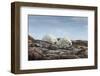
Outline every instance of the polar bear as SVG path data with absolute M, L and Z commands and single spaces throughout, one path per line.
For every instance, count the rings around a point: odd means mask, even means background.
M 57 42 L 57 46 L 60 48 L 65 48 L 73 46 L 72 45 L 72 41 L 66 37 L 62 38 L 59 38 Z
M 51 42 L 49 43 L 55 44 L 57 41 L 57 39 L 54 35 L 48 34 L 46 35 L 41 39 L 44 41 Z
M 45 41 L 49 42 L 58 46 L 58 48 L 65 48 L 73 46 L 72 45 L 72 41 L 66 37 L 61 38 L 57 38 L 54 36 L 50 34 L 49 35 L 45 35 L 42 40 Z

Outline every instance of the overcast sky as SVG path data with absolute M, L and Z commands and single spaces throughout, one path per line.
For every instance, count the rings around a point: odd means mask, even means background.
M 42 39 L 43 36 L 47 34 L 51 34 L 57 37 L 63 37 L 65 36 L 71 39 L 72 40 L 87 40 L 88 38 L 88 19 L 87 17 L 83 17 L 67 16 L 42 16 L 36 15 L 38 16 L 34 15 L 29 15 L 28 18 L 28 23 L 29 27 L 28 31 L 29 29 L 29 34 L 36 39 Z

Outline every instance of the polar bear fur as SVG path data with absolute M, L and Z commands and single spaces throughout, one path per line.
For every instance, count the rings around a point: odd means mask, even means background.
M 60 38 L 57 42 L 57 46 L 60 48 L 65 48 L 73 46 L 72 45 L 72 44 L 71 40 L 66 37 L 62 38 Z
M 57 42 L 57 38 L 54 36 L 50 34 L 49 35 L 45 35 L 42 39 L 44 41 L 45 41 L 49 42 L 53 44 Z
M 60 48 L 65 48 L 73 46 L 72 45 L 72 44 L 71 40 L 66 37 L 57 39 L 55 36 L 51 35 L 45 35 L 42 40 L 45 41 L 49 42 L 53 44 L 55 44 Z

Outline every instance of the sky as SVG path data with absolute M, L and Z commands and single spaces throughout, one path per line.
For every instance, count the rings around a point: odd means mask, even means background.
M 51 16 L 35 15 L 29 15 L 28 18 L 28 28 L 29 36 L 30 34 L 33 38 L 38 39 L 40 39 L 40 41 L 43 37 L 44 36 L 48 34 L 50 34 L 56 36 L 58 38 L 63 38 L 65 36 L 72 40 L 88 40 L 88 17 L 84 17 L 72 16 Z

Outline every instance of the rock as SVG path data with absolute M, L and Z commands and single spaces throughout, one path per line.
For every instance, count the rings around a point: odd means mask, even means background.
M 46 48 L 41 48 L 42 51 L 44 55 L 48 53 L 49 50 Z
M 76 55 L 61 55 L 60 58 L 63 59 L 75 59 L 80 58 Z
M 31 40 L 28 40 L 28 47 L 33 47 L 34 45 Z
M 88 56 L 87 50 L 82 50 L 78 52 L 77 55 L 81 58 L 87 58 Z
M 53 50 L 57 50 L 58 48 L 58 46 L 53 44 L 51 45 L 50 45 L 48 49 Z
M 31 40 L 33 42 L 36 40 L 32 37 L 33 36 L 28 35 L 28 40 Z
M 88 41 L 82 40 L 73 40 L 72 43 L 74 45 L 86 46 L 88 46 Z
M 61 46 L 59 45 L 58 47 L 57 43 L 53 44 L 47 41 L 39 40 L 37 40 L 33 38 L 30 36 L 29 35 L 28 42 L 28 59 L 31 60 L 46 60 L 61 59 L 71 59 L 84 58 L 88 58 L 88 41 L 78 40 L 72 40 L 72 44 L 70 47 L 66 47 L 66 44 L 65 46 L 64 44 L 65 47 L 62 47 L 64 45 Z M 61 40 L 59 39 L 61 38 L 57 39 L 57 40 Z
M 38 40 L 37 39 L 35 43 L 36 45 L 37 46 L 43 48 L 49 48 L 51 44 L 51 43 L 44 41 Z
M 46 54 L 46 57 L 45 55 L 44 59 L 49 60 L 60 59 L 60 56 L 56 54 Z
M 35 43 L 35 47 L 42 47 L 42 45 L 38 43 Z
M 28 38 L 28 47 L 33 47 L 35 42 L 35 39 L 33 38 L 29 35 Z
M 71 51 L 69 50 L 64 50 L 66 51 L 61 51 L 59 55 L 61 56 L 64 55 L 70 55 L 71 53 Z
M 53 54 L 57 54 L 57 55 L 62 51 L 56 50 L 49 50 L 47 54 L 50 54 L 48 55 Z
M 73 54 L 78 55 L 76 54 L 82 50 L 78 48 L 74 48 L 72 52 Z
M 35 60 L 42 59 L 43 55 L 42 49 L 41 51 L 39 48 L 33 47 L 28 49 L 28 54 L 29 60 Z

